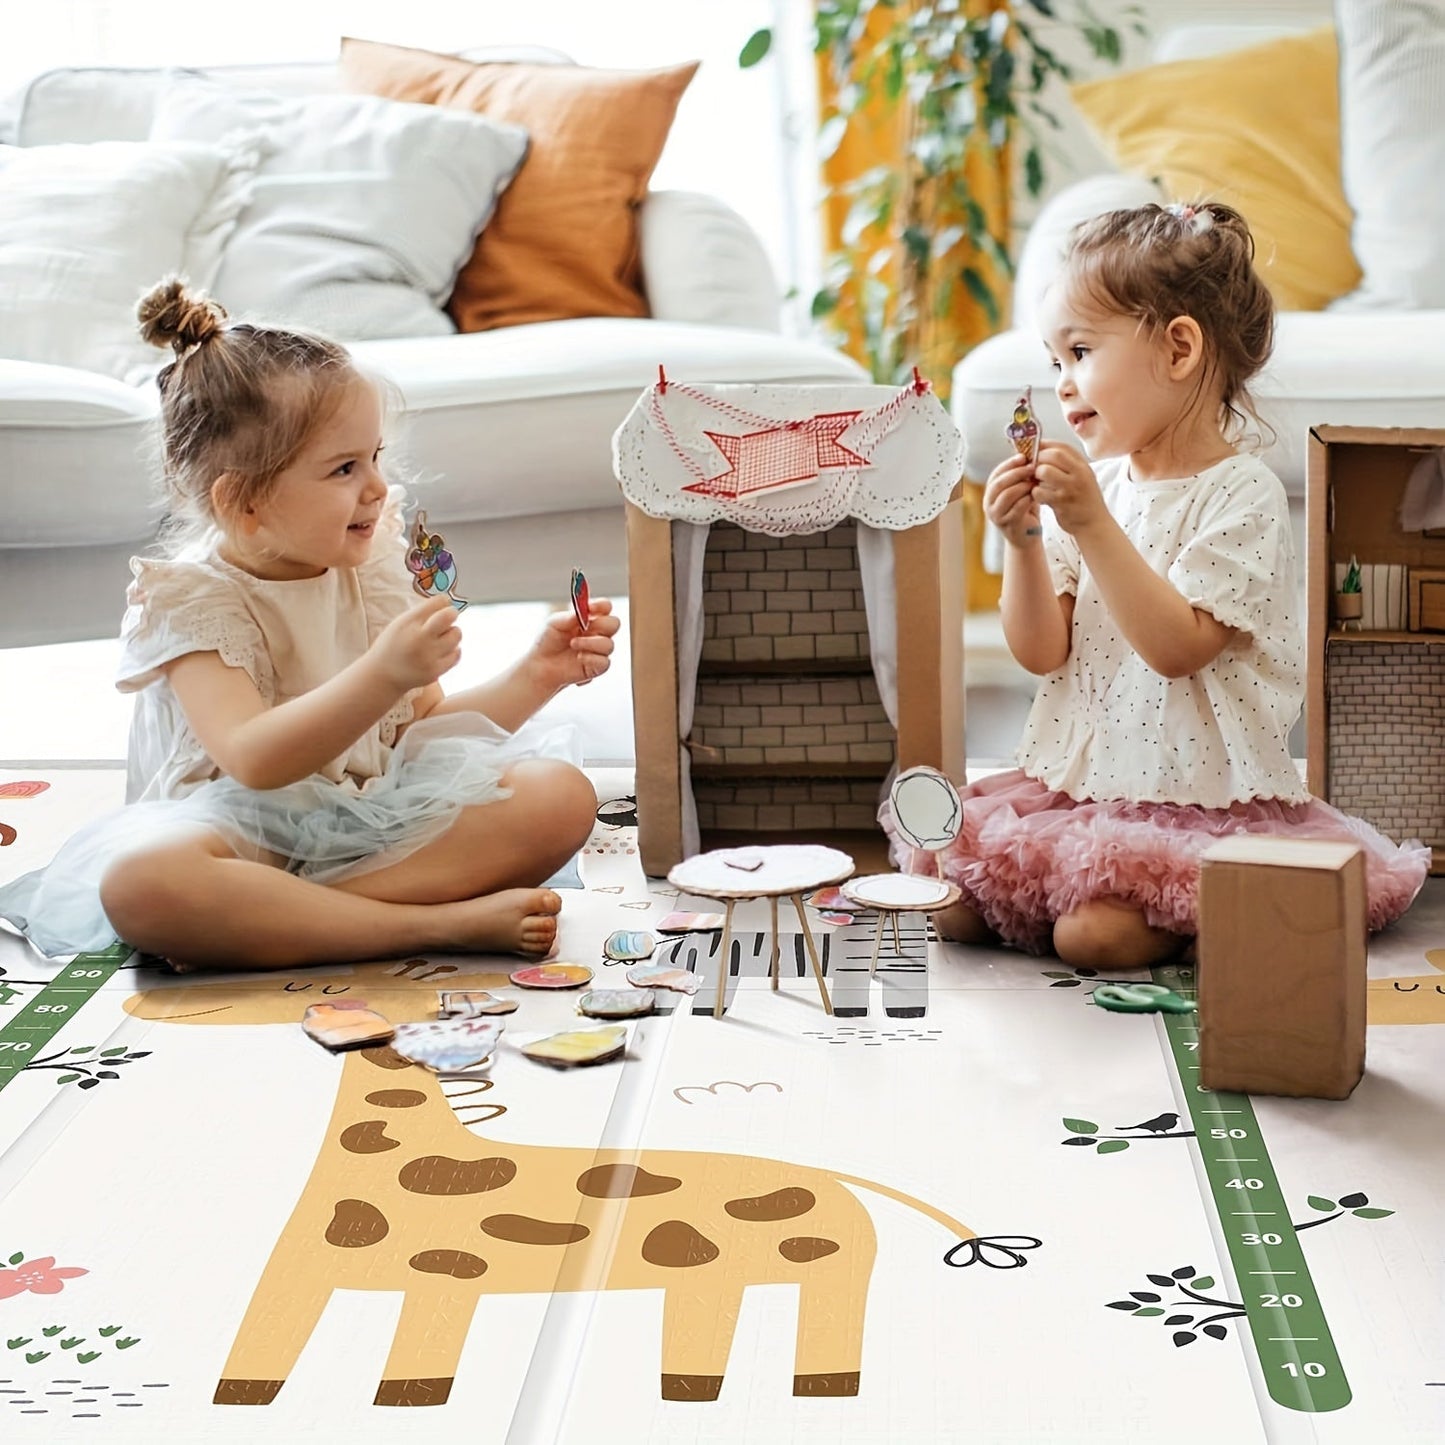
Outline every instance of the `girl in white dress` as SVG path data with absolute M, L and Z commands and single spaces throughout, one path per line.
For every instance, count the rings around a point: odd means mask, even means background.
M 1260 460 L 1237 451 L 1232 439 L 1251 406 L 1246 388 L 1273 348 L 1274 303 L 1253 267 L 1253 242 L 1242 216 L 1221 204 L 1118 210 L 1076 229 L 1061 273 L 1042 299 L 1041 320 L 1066 421 L 1096 464 L 1065 442 L 1043 440 L 1034 461 L 1017 454 L 996 467 L 985 486 L 984 510 L 1006 539 L 1001 614 L 1008 646 L 1022 666 L 1044 679 L 1029 715 L 1016 768 L 965 790 L 963 831 L 940 861 L 963 901 L 940 919 L 946 935 L 968 942 L 1004 940 L 1039 953 L 1051 947 L 1069 964 L 1115 969 L 1142 967 L 1174 955 L 1196 931 L 1199 855 L 1217 837 L 1239 832 L 1348 839 L 1366 850 L 1370 927 L 1378 929 L 1404 912 L 1426 876 L 1430 851 L 1416 841 L 1398 847 L 1371 826 L 1309 796 L 1289 755 L 1288 736 L 1304 697 L 1304 653 L 1291 531 L 1284 487 Z M 923 868 L 894 834 L 896 859 Z
M 381 392 L 341 347 L 317 336 L 227 321 L 223 309 L 169 281 L 139 304 L 142 336 L 177 353 L 160 375 L 165 479 L 181 533 L 167 560 L 133 559 L 118 686 L 136 694 L 125 808 L 79 832 L 47 868 L 0 889 L 0 913 L 49 954 L 101 948 L 118 937 L 181 968 L 275 968 L 440 950 L 549 953 L 561 898 L 540 884 L 568 862 L 589 836 L 597 800 L 583 773 L 515 732 L 557 691 L 605 673 L 619 625 L 606 600 L 594 600 L 586 633 L 570 613 L 553 616 L 524 660 L 488 684 L 447 697 L 438 681 L 461 657 L 457 613 L 448 597 L 418 598 L 406 565 L 399 488 L 388 487 L 379 466 L 383 420 Z

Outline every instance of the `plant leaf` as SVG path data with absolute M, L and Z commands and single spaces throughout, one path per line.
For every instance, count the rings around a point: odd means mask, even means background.
M 1176 1347 L 1181 1347 L 1193 1342 L 1197 1337 L 1194 1332 L 1181 1330 L 1174 1333 L 1172 1337 L 1174 1343 Z
M 28 1363 L 35 1364 L 49 1357 L 49 1351 L 39 1351 L 37 1352 L 27 1352 L 25 1357 Z
M 1360 1192 L 1356 1192 L 1341 1196 L 1338 1202 L 1341 1207 L 1354 1209 L 1369 1204 L 1368 1196 Z
M 1164 1309 L 1157 1307 L 1147 1307 L 1137 1310 L 1135 1318 L 1154 1316 L 1159 1316 L 1164 1314 Z
M 1054 979 L 1066 979 L 1074 977 L 1071 973 L 1060 971 L 1044 971 L 1042 974 L 1043 977 Z
M 61 1348 L 66 1349 L 72 1348 L 79 1344 L 84 1342 L 84 1337 L 71 1337 L 60 1341 Z
M 64 1085 L 73 1082 L 82 1076 L 79 1073 L 71 1072 L 57 1076 L 56 1081 L 57 1085 Z
M 1098 1133 L 1098 1124 L 1077 1118 L 1063 1117 L 1062 1122 L 1071 1133 L 1093 1135 Z
M 772 32 L 770 28 L 764 27 L 754 32 L 743 45 L 738 57 L 739 68 L 749 68 L 759 63 L 770 52 L 772 41 Z
M 93 1351 L 89 1352 L 80 1352 L 75 1357 L 78 1362 L 85 1364 L 92 1362 L 100 1356 L 101 1351 Z
M 118 1326 L 107 1326 L 99 1329 L 98 1332 L 102 1337 L 108 1337 L 119 1332 L 122 1327 Z
M 1176 1276 L 1150 1273 L 1146 1277 L 1150 1282 L 1160 1286 L 1162 1288 L 1171 1288 L 1175 1281 Z
M 1329 1212 L 1336 1208 L 1336 1202 L 1319 1196 L 1309 1195 L 1307 1199 L 1309 1206 L 1318 1211 Z
M 91 1045 L 85 1045 L 83 1046 L 73 1046 L 67 1051 L 73 1055 L 80 1055 L 94 1052 L 95 1046 Z
M 1167 1318 L 1164 1322 L 1167 1326 L 1172 1326 L 1192 1324 L 1194 1316 L 1187 1314 L 1176 1314 Z
M 1196 1273 L 1194 1266 L 1188 1266 L 1175 1269 L 1172 1273 L 1172 1279 L 1176 1280 L 1192 1278 Z
M 1355 1216 L 1366 1219 L 1377 1219 L 1391 1216 L 1396 1211 L 1377 1208 L 1358 1208 L 1351 1211 Z
M 100 1051 L 100 1057 L 112 1057 L 123 1054 L 127 1052 L 127 1046 L 116 1046 L 107 1048 Z
M 9 1257 L 8 1263 L 13 1266 L 22 1262 L 25 1258 L 24 1252 L 20 1251 Z
M 1106 1307 L 1108 1308 L 1121 1310 L 1134 1311 L 1139 1308 L 1137 1302 L 1130 1300 L 1110 1302 Z
M 87 1078 L 80 1081 L 78 1087 L 83 1090 L 97 1086 L 100 1081 L 98 1078 Z
M 115 1341 L 115 1348 L 119 1350 L 127 1349 L 139 1342 L 139 1337 L 127 1337 Z
M 1217 1323 L 1203 1325 L 1203 1332 L 1215 1339 L 1221 1340 L 1227 1337 L 1228 1331 L 1224 1325 Z
M 48 1337 L 52 1337 L 60 1333 L 66 1328 L 64 1324 L 48 1327 L 42 1329 L 42 1334 Z
M 1160 1301 L 1161 1297 L 1158 1293 L 1150 1292 L 1130 1291 L 1131 1297 L 1141 1302 L 1156 1303 Z
M 31 1337 L 16 1337 L 6 1341 L 7 1347 L 12 1350 L 20 1348 L 27 1344 L 31 1343 Z
M 1121 1139 L 1102 1140 L 1097 1147 L 1097 1153 L 1102 1154 L 1119 1152 L 1129 1148 L 1129 1141 Z
M 1050 984 L 1050 988 L 1072 988 L 1081 986 L 1079 980 L 1070 978 L 1057 981 Z
M 1201 1291 L 1213 1288 L 1215 1284 L 1215 1280 L 1209 1276 L 1205 1275 L 1191 1280 L 1191 1288 Z

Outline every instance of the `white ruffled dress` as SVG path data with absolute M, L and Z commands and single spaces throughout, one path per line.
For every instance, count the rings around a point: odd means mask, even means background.
M 443 834 L 463 808 L 508 796 L 501 777 L 515 761 L 546 755 L 576 762 L 573 730 L 525 728 L 511 735 L 478 713 L 452 714 L 411 723 L 415 694 L 408 694 L 345 752 L 310 777 L 278 789 L 255 790 L 222 775 L 193 731 L 168 680 L 165 665 L 190 652 L 216 651 L 228 666 L 244 669 L 268 706 L 279 706 L 329 680 L 364 653 L 390 621 L 417 601 L 404 561 L 399 489 L 393 489 L 369 560 L 355 569 L 335 568 L 316 578 L 287 581 L 260 580 L 220 559 L 217 536 L 174 561 L 133 559 L 117 687 L 137 695 L 129 745 L 126 806 L 86 826 L 64 844 L 50 865 L 0 888 L 0 915 L 24 933 L 47 956 L 106 948 L 117 936 L 100 904 L 99 883 L 107 865 L 121 851 L 190 823 L 213 828 L 242 858 L 284 858 L 288 871 L 320 883 L 332 883 L 395 863 Z

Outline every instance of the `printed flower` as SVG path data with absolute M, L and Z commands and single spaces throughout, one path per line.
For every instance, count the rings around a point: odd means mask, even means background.
M 89 1273 L 85 1269 L 69 1267 L 56 1267 L 54 1255 L 21 1262 L 14 1268 L 0 1269 L 0 1299 L 9 1298 L 27 1291 L 37 1294 L 57 1294 L 63 1289 L 65 1281 Z

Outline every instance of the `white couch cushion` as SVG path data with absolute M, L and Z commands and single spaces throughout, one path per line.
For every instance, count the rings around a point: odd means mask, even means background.
M 168 272 L 181 272 L 203 289 L 215 280 L 223 247 L 246 200 L 259 157 L 254 144 L 201 145 L 189 142 L 103 142 L 30 148 L 0 147 L 0 353 L 11 359 L 88 368 L 122 380 L 154 370 L 160 354 L 140 339 L 134 314 L 137 299 Z
M 473 113 L 361 95 L 326 94 L 289 98 L 232 89 L 208 80 L 180 76 L 158 98 L 151 136 L 165 140 L 214 141 L 242 129 L 264 128 L 267 147 L 249 203 L 240 217 L 214 282 L 214 294 L 229 311 L 275 324 L 314 329 L 344 340 L 449 335 L 455 327 L 441 309 L 479 233 L 527 153 L 524 130 Z
M 1441 379 L 1445 375 L 1445 310 L 1383 315 L 1341 315 L 1330 312 L 1280 313 L 1274 356 L 1253 387 L 1263 419 L 1277 435 L 1262 454 L 1293 496 L 1304 496 L 1308 428 L 1323 424 L 1387 426 L 1440 426 L 1445 419 Z M 1034 405 L 1046 436 L 1070 439 L 1053 391 L 1054 379 L 1041 339 L 1030 331 L 1014 330 L 985 342 L 964 358 L 954 372 L 952 411 L 969 443 L 967 475 L 980 482 L 1011 450 L 1003 432 L 1015 398 L 1026 384 L 1034 387 Z
M 418 487 L 437 524 L 621 508 L 621 497 L 611 466 L 611 436 L 662 362 L 679 381 L 825 382 L 865 380 L 861 368 L 841 354 L 770 332 L 631 319 L 590 318 L 445 337 L 362 342 L 350 348 L 359 365 L 394 382 L 404 398 L 404 412 L 388 424 L 388 459 L 399 479 Z M 155 530 L 155 387 L 131 388 L 92 374 L 64 368 L 0 362 L 0 489 L 4 492 L 5 522 L 0 531 L 0 570 L 7 566 L 4 548 L 140 543 Z
M 1445 307 L 1445 54 L 1445 0 L 1352 0 L 1336 7 L 1341 60 L 1342 166 L 1346 195 L 1355 212 L 1351 244 L 1365 277 L 1357 291 L 1335 303 L 1337 310 Z

